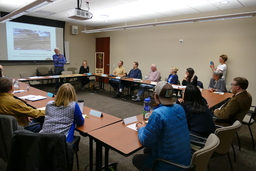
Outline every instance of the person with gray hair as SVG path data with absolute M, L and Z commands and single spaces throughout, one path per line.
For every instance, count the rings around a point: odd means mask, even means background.
M 223 74 L 221 71 L 214 71 L 211 79 L 210 80 L 209 86 L 208 90 L 211 92 L 225 92 L 227 91 L 226 86 L 225 79 L 222 78 Z
M 54 75 L 61 75 L 61 72 L 64 71 L 64 64 L 66 63 L 66 59 L 64 55 L 60 54 L 60 52 L 59 48 L 56 47 L 54 50 L 55 53 L 52 57 L 54 64 Z M 55 78 L 55 90 L 56 92 L 63 82 L 63 78 L 60 79 L 60 82 L 58 77 L 56 80 Z
M 155 85 L 147 84 L 141 84 L 138 90 L 138 93 L 134 96 L 133 96 L 132 100 L 136 102 L 141 101 L 141 98 L 146 90 L 149 89 L 151 89 L 155 87 Z M 158 72 L 156 64 L 152 64 L 151 66 L 151 70 L 149 74 L 147 79 L 151 81 L 159 81 L 161 79 L 161 75 L 159 71 Z

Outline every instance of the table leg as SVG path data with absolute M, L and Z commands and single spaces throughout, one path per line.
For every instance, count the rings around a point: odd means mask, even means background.
M 89 148 L 90 151 L 90 155 L 89 153 L 90 157 L 90 171 L 93 171 L 93 138 L 91 137 L 89 138 L 90 142 L 89 141 L 90 145 L 90 150 Z
M 102 147 L 101 143 L 96 140 L 96 171 L 100 171 L 102 168 Z

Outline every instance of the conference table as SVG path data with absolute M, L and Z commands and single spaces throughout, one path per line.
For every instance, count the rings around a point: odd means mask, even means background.
M 93 141 L 97 142 L 96 143 L 96 170 L 102 170 L 102 148 L 105 147 L 105 166 L 108 166 L 109 154 L 109 150 L 112 149 L 117 152 L 125 156 L 128 156 L 139 150 L 143 148 L 139 140 L 137 131 L 133 130 L 123 123 L 121 118 L 116 117 L 105 113 L 103 113 L 103 117 L 99 117 L 93 116 L 89 114 L 92 109 L 84 106 L 84 110 L 83 114 L 85 114 L 89 117 L 85 119 L 85 124 L 75 129 L 83 136 L 89 136 L 90 142 L 90 170 L 93 171 Z M 230 93 L 217 94 L 207 91 L 209 90 L 201 90 L 202 94 L 209 104 L 209 108 L 212 108 L 222 103 L 233 95 Z M 47 96 L 48 93 L 38 89 L 31 87 L 29 91 L 17 93 L 14 96 L 19 97 L 31 94 L 38 95 Z M 53 97 L 48 97 L 42 100 L 33 102 L 29 101 L 26 101 L 27 104 L 35 108 L 41 108 L 46 106 L 47 102 L 54 99 Z M 123 80 L 132 81 L 137 83 L 141 83 L 152 84 L 152 82 L 148 80 L 143 80 L 141 81 L 124 78 Z M 20 82 L 20 90 L 26 90 L 27 84 Z M 142 114 L 137 116 L 137 120 L 142 120 Z M 72 74 L 66 77 L 74 77 L 74 75 Z M 108 167 L 104 167 L 106 171 L 108 170 Z M 107 77 L 101 75 L 99 77 Z M 93 76 L 97 76 L 95 73 Z

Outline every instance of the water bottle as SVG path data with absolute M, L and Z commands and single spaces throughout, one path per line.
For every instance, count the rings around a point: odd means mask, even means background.
M 146 120 L 148 119 L 150 115 L 151 105 L 151 101 L 150 97 L 146 98 L 144 100 L 144 108 L 143 115 L 143 119 Z
M 14 83 L 14 88 L 15 90 L 19 90 L 20 89 L 19 82 L 16 80 Z
M 84 104 L 84 100 L 80 99 L 79 101 L 78 99 L 78 104 L 81 111 L 83 113 Z

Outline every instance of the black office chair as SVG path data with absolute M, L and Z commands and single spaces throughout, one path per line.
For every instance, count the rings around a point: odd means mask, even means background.
M 71 144 L 66 142 L 66 136 L 63 134 L 51 133 L 47 133 L 43 134 L 35 133 L 25 130 L 16 130 L 13 135 L 12 146 L 9 160 L 8 162 L 7 171 L 19 170 L 20 171 L 31 170 L 46 171 L 44 170 L 51 171 L 71 171 L 73 167 L 73 144 Z M 80 140 L 80 136 L 78 139 Z
M 197 85 L 198 87 L 203 89 L 204 87 L 202 82 L 201 81 L 197 81 Z

